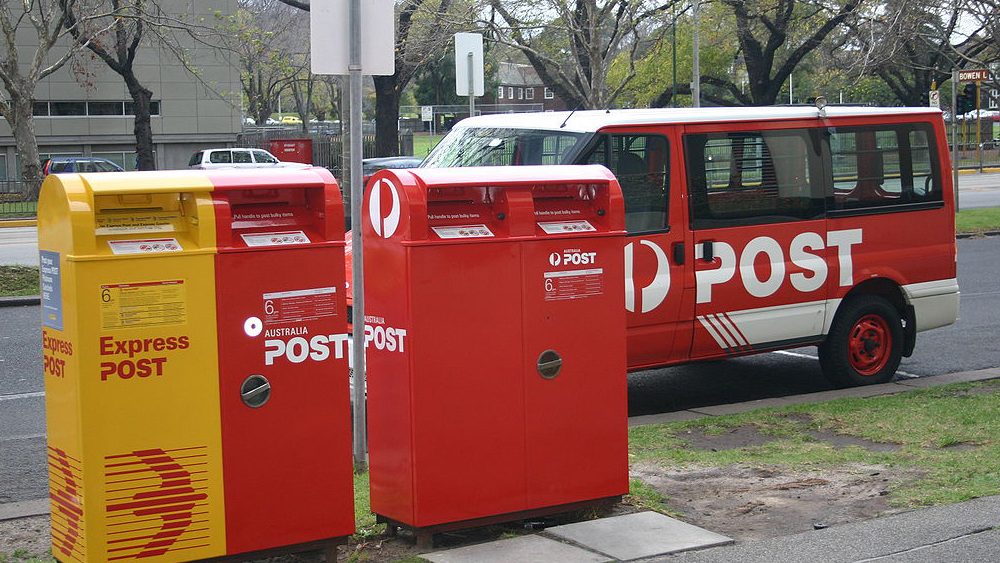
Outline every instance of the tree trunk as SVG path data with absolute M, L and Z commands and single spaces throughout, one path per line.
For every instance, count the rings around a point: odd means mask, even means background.
M 37 197 L 40 184 L 42 178 L 38 147 L 33 122 L 33 103 L 32 99 L 12 95 L 9 103 L 12 114 L 12 122 L 10 123 L 15 141 L 18 160 L 20 164 L 21 176 L 28 186 L 28 195 L 33 199 Z
M 400 95 L 396 88 L 397 78 L 393 76 L 373 76 L 376 93 L 376 156 L 380 157 L 395 156 L 399 155 L 399 132 L 398 127 Z
M 156 166 L 154 154 L 154 147 L 152 137 L 150 111 L 152 92 L 140 84 L 132 69 L 122 75 L 134 104 L 134 134 L 136 142 L 136 170 L 155 170 Z

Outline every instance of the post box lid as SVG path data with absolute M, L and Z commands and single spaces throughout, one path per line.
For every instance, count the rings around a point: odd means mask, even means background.
M 518 186 L 523 187 L 532 185 L 545 184 L 598 183 L 616 181 L 614 175 L 603 165 L 563 165 L 474 167 L 456 168 L 424 168 L 406 169 L 410 173 L 416 177 L 426 186 L 441 188 L 475 185 L 488 185 L 492 187 Z

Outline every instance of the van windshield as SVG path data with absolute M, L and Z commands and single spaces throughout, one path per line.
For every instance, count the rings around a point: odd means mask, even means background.
M 487 128 L 464 127 L 453 130 L 441 141 L 423 162 L 422 167 L 455 167 L 568 164 L 593 134 L 558 131 L 503 128 Z

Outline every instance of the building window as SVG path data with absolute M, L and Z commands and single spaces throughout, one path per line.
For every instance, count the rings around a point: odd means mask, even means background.
M 48 102 L 35 102 L 33 106 L 33 115 L 37 117 L 60 116 L 130 116 L 134 115 L 134 103 L 130 101 L 52 101 Z M 150 101 L 150 115 L 160 116 L 160 101 Z
M 50 102 L 50 116 L 86 116 L 86 102 Z
M 0 155 L 0 180 L 4 180 L 8 178 L 6 155 Z
M 514 98 L 514 89 L 513 87 L 509 87 L 507 88 L 508 98 L 513 100 Z
M 504 95 L 504 86 L 499 86 L 498 89 L 498 93 L 497 98 L 498 100 L 503 99 Z
M 92 101 L 87 103 L 87 113 L 91 116 L 120 116 L 124 115 L 124 103 L 120 101 L 116 102 L 103 101 L 97 102 Z
M 93 152 L 92 156 L 96 158 L 102 158 L 114 162 L 127 171 L 136 170 L 137 156 L 134 151 L 110 151 L 108 152 Z M 156 151 L 154 151 L 154 158 L 155 160 Z
M 529 100 L 533 100 L 534 98 L 534 88 L 528 87 L 530 88 L 526 88 L 525 93 L 525 98 Z
M 523 100 L 524 98 L 524 89 L 519 87 L 517 90 L 518 98 L 519 100 Z
M 156 116 L 160 115 L 160 101 L 150 101 L 150 116 Z M 130 101 L 125 101 L 125 114 L 130 116 L 135 115 L 134 108 L 134 103 Z
M 554 99 L 554 93 L 550 88 L 546 87 L 544 89 L 544 98 L 547 99 Z

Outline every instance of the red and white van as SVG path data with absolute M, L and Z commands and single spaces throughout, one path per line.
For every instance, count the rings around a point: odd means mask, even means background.
M 917 332 L 954 323 L 958 310 L 953 186 L 941 112 L 929 108 L 767 107 L 589 111 L 481 116 L 460 121 L 423 162 L 428 167 L 603 163 L 617 175 L 625 197 L 628 237 L 625 249 L 629 368 L 633 370 L 817 344 L 824 373 L 838 385 L 860 385 L 891 380 L 902 357 L 911 355 Z

